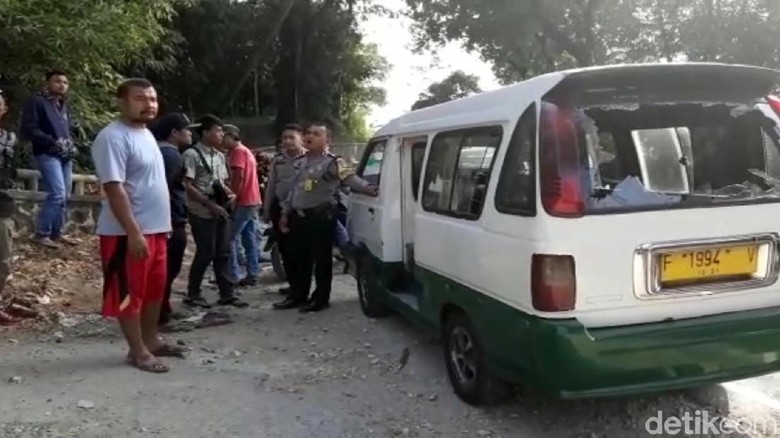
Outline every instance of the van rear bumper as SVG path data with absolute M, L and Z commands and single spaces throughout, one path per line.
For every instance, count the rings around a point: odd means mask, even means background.
M 563 320 L 535 319 L 532 323 L 533 343 L 532 377 L 525 382 L 538 389 L 568 399 L 636 394 L 678 389 L 751 377 L 780 370 L 780 307 L 751 311 L 737 312 L 677 321 L 598 329 L 587 329 L 576 320 Z

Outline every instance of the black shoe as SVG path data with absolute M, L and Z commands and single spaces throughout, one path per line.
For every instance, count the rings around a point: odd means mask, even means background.
M 299 310 L 300 313 L 304 313 L 319 312 L 326 309 L 330 307 L 329 303 L 320 303 L 310 302 Z
M 241 287 L 250 287 L 255 286 L 257 285 L 257 281 L 256 277 L 246 277 L 244 278 L 238 282 L 238 286 Z
M 237 297 L 232 297 L 234 298 L 222 299 L 218 300 L 217 304 L 221 306 L 232 306 L 238 308 L 245 308 L 249 306 L 249 304 L 243 301 L 242 301 Z
M 183 300 L 183 304 L 192 307 L 199 307 L 205 309 L 210 309 L 212 306 L 206 300 L 201 297 L 193 298 L 188 297 Z
M 298 300 L 287 297 L 284 301 L 278 302 L 273 304 L 273 308 L 279 310 L 285 310 L 297 308 L 302 307 L 307 305 L 307 302 L 303 300 Z
M 289 295 L 290 291 L 290 288 L 288 287 L 283 287 L 285 288 L 280 288 L 278 291 L 279 294 L 284 295 Z

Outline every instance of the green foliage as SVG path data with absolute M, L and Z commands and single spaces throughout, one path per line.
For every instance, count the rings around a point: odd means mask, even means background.
M 511 82 L 548 71 L 601 64 L 666 60 L 714 61 L 751 64 L 776 67 L 780 62 L 780 46 L 775 42 L 780 25 L 780 2 L 765 0 L 496 0 L 488 1 L 458 0 L 406 0 L 413 18 L 419 46 L 424 47 L 451 41 L 462 41 L 467 48 L 478 51 L 485 59 L 493 63 L 496 76 L 504 82 Z
M 44 73 L 52 68 L 68 72 L 73 92 L 71 97 L 76 115 L 87 131 L 93 131 L 112 117 L 112 92 L 121 80 L 120 68 L 128 63 L 145 61 L 149 53 L 160 43 L 169 40 L 170 33 L 166 25 L 175 13 L 174 6 L 183 3 L 179 0 L 122 0 L 100 1 L 16 0 L 0 0 L 0 62 L 3 82 L 15 84 L 29 93 L 42 86 Z
M 275 118 L 277 124 L 317 118 L 330 122 L 345 139 L 368 137 L 365 119 L 370 105 L 384 103 L 385 91 L 374 85 L 389 68 L 373 46 L 365 45 L 357 29 L 358 20 L 371 14 L 386 13 L 384 8 L 370 0 L 70 0 L 0 0 L 0 87 L 10 92 L 12 108 L 18 108 L 27 97 L 42 86 L 45 72 L 54 69 L 67 71 L 71 84 L 71 99 L 76 119 L 82 123 L 84 139 L 89 139 L 115 115 L 113 91 L 123 77 L 140 76 L 150 78 L 158 90 L 162 111 L 181 110 L 195 117 L 211 112 L 226 118 L 255 118 L 259 121 Z M 88 149 L 84 148 L 77 165 L 90 168 Z M 6 123 L 12 123 L 19 113 L 12 112 Z M 19 159 L 28 160 L 23 151 Z
M 343 4 L 336 1 L 315 2 L 310 0 L 299 0 L 281 30 L 279 42 L 279 61 L 274 70 L 274 77 L 277 93 L 277 129 L 287 123 L 303 120 L 323 120 L 333 125 L 338 133 L 346 137 L 365 136 L 365 115 L 370 105 L 385 103 L 385 91 L 374 85 L 376 80 L 383 79 L 390 65 L 379 55 L 375 46 L 365 44 L 357 28 L 357 12 L 349 3 Z M 371 3 L 362 3 L 363 7 L 369 8 Z
M 420 94 L 419 99 L 411 108 L 415 110 L 444 103 L 453 100 L 462 98 L 482 91 L 479 85 L 479 78 L 474 75 L 467 74 L 461 70 L 457 70 L 441 81 L 430 85 L 426 92 Z

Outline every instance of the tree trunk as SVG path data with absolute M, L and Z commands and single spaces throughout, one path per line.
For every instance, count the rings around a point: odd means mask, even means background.
M 304 26 L 303 22 L 306 16 L 305 9 L 306 3 L 298 2 L 294 11 L 283 24 L 279 37 L 280 44 L 279 51 L 279 60 L 275 69 L 275 79 L 277 95 L 276 105 L 277 109 L 275 124 L 277 133 L 280 133 L 285 124 L 297 122 L 300 114 L 299 102 L 300 68 L 302 55 L 301 50 L 301 31 Z
M 269 33 L 261 39 L 262 43 L 248 65 L 247 69 L 240 80 L 236 84 L 227 101 L 225 107 L 230 108 L 249 78 L 256 66 L 269 50 L 273 43 L 277 38 L 281 30 L 283 25 L 287 20 L 294 5 L 297 0 L 282 0 L 285 2 L 281 5 L 279 16 L 274 25 L 269 29 Z
M 259 87 L 259 67 L 257 64 L 254 71 L 254 82 L 253 86 L 254 100 L 254 108 L 255 116 L 260 116 L 261 112 L 260 106 Z

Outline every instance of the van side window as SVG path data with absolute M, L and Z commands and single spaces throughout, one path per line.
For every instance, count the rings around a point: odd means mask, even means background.
M 536 112 L 536 104 L 532 104 L 521 116 L 509 144 L 503 163 L 496 190 L 495 201 L 496 210 L 502 213 L 523 216 L 532 216 L 536 215 L 535 180 L 535 161 L 534 156 L 537 133 Z
M 423 142 L 419 142 L 412 145 L 412 154 L 411 158 L 412 162 L 412 187 L 414 200 L 417 201 L 419 191 L 420 181 L 427 143 Z
M 373 185 L 378 186 L 380 182 L 381 170 L 383 160 L 386 146 L 386 140 L 369 143 L 364 153 L 364 156 L 357 173 L 361 177 Z
M 427 211 L 467 219 L 475 220 L 481 216 L 496 150 L 501 142 L 502 130 L 501 126 L 496 126 L 440 133 L 433 140 L 426 169 L 422 206 Z

